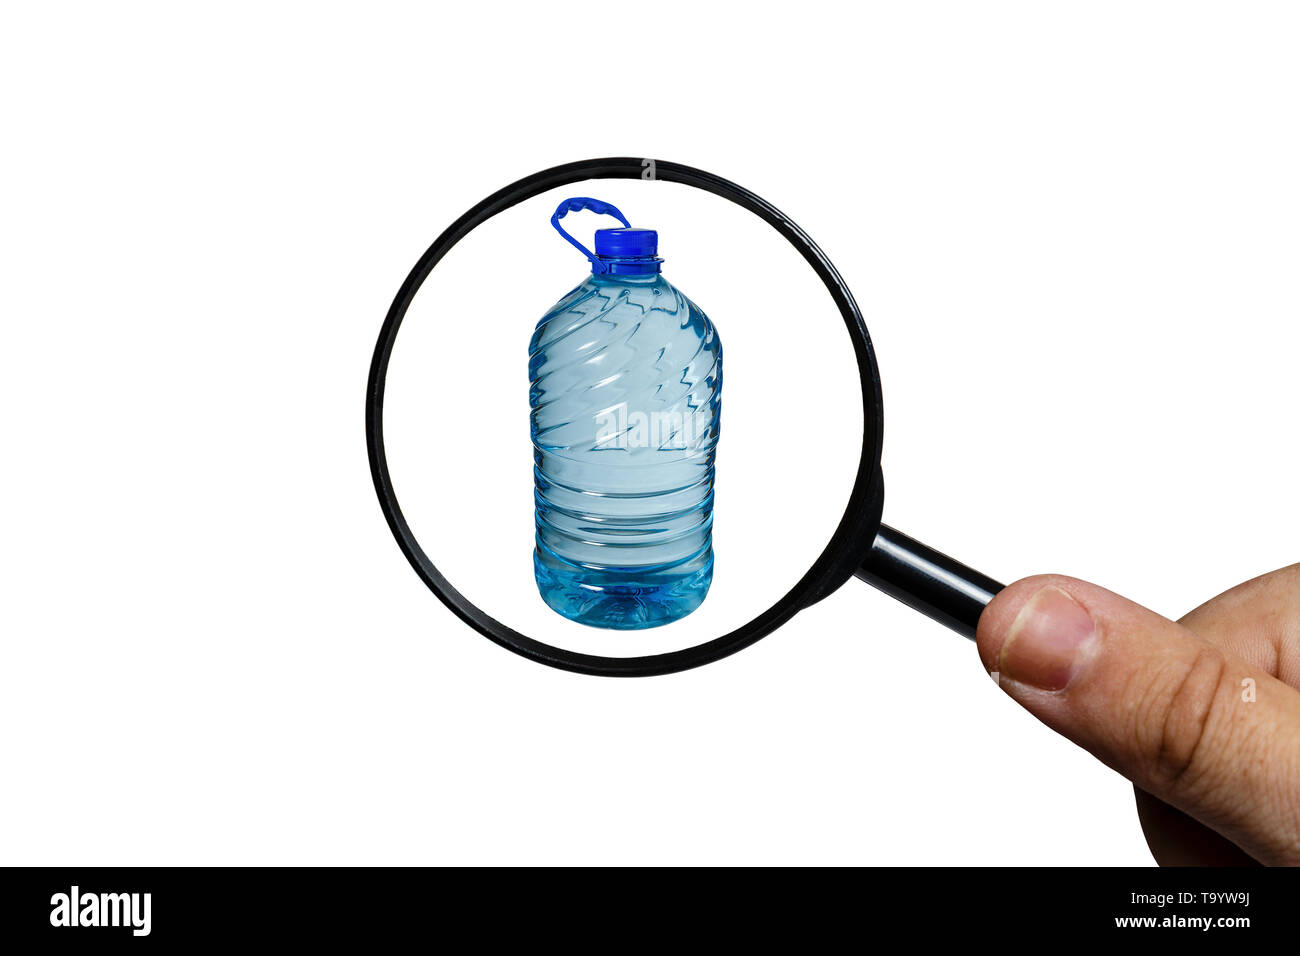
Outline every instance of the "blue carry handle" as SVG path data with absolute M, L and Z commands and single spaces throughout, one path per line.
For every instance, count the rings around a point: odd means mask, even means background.
M 590 197 L 574 197 L 563 201 L 557 208 L 551 219 L 551 224 L 566 240 L 584 254 L 593 266 L 593 272 L 602 273 L 608 271 L 608 265 L 602 261 L 563 229 L 559 222 L 568 212 L 587 210 L 603 215 L 609 215 L 619 220 L 625 228 L 631 228 L 629 222 L 618 209 L 611 204 Z

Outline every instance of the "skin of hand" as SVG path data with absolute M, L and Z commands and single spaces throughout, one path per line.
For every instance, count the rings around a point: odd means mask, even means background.
M 1300 567 L 1299 563 L 1246 582 L 1214 598 L 1175 622 L 1095 585 L 1062 575 L 1034 576 L 1012 584 L 995 597 L 979 619 L 977 641 L 982 663 L 1001 688 L 1034 716 L 1134 782 L 1140 820 L 1153 855 L 1160 865 L 1300 865 Z

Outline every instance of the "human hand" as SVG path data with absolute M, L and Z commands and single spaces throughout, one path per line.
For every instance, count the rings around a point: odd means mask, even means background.
M 1038 718 L 1134 782 L 1140 820 L 1156 861 L 1163 865 L 1300 864 L 1300 567 L 1299 563 L 1239 585 L 1190 612 L 1176 623 L 1093 584 L 1058 575 L 1035 576 L 1016 582 L 997 595 L 980 618 L 977 639 L 981 661 L 1002 689 Z

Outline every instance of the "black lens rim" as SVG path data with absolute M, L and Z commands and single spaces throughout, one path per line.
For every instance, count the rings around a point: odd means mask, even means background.
M 399 546 L 418 575 L 440 600 L 470 627 L 501 646 L 532 661 L 568 671 L 599 676 L 639 677 L 674 673 L 714 662 L 750 645 L 775 630 L 800 609 L 818 601 L 843 583 L 866 556 L 880 523 L 884 489 L 879 467 L 883 433 L 883 410 L 880 380 L 873 348 L 861 312 L 836 268 L 801 228 L 773 206 L 745 188 L 701 169 L 661 160 L 625 157 L 586 160 L 557 166 L 520 179 L 487 197 L 450 225 L 424 253 L 401 286 L 387 314 L 372 357 L 366 399 L 366 430 L 371 472 L 382 511 Z M 424 281 L 447 252 L 476 226 L 521 202 L 554 188 L 589 180 L 614 178 L 658 180 L 683 184 L 708 191 L 755 213 L 791 243 L 818 274 L 840 311 L 855 348 L 863 401 L 863 439 L 858 471 L 845 513 L 825 550 L 793 588 L 759 617 L 723 636 L 698 645 L 660 654 L 621 658 L 578 653 L 535 640 L 490 617 L 456 590 L 428 557 L 413 534 L 398 503 L 387 464 L 383 424 L 384 395 L 389 361 L 401 323 Z

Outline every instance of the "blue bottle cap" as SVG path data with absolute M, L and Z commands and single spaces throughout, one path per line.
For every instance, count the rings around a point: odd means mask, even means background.
M 633 258 L 647 258 L 657 256 L 657 231 L 652 229 L 632 228 L 612 228 L 595 230 L 595 251 L 597 256 L 604 257 Z

